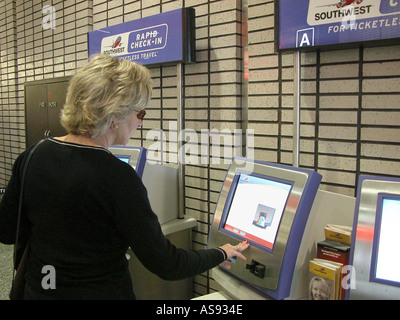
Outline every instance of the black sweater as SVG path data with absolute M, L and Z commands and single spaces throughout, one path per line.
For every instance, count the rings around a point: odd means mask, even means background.
M 99 147 L 91 147 L 49 139 L 40 145 L 33 155 L 27 171 L 23 207 L 23 214 L 27 215 L 31 229 L 31 250 L 28 262 L 27 282 L 30 287 L 51 297 L 62 299 L 134 299 L 125 253 L 129 246 L 146 268 L 165 280 L 178 280 L 201 273 L 220 264 L 225 258 L 224 252 L 219 249 L 199 250 L 186 250 L 177 248 L 164 237 L 157 217 L 151 208 L 144 185 L 133 168 L 115 157 L 106 149 Z M 0 204 L 0 243 L 15 244 L 16 221 L 22 164 L 27 150 L 17 158 L 9 184 Z M 43 290 L 41 283 L 47 272 L 41 270 L 46 265 L 53 266 L 56 273 L 56 289 Z

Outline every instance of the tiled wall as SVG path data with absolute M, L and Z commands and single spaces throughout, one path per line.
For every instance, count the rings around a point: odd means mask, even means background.
M 218 195 L 228 166 L 224 152 L 229 156 L 232 144 L 240 154 L 240 143 L 235 142 L 230 134 L 236 129 L 242 129 L 241 109 L 243 103 L 248 105 L 248 128 L 254 130 L 254 150 L 250 150 L 256 159 L 287 164 L 292 164 L 293 134 L 293 53 L 274 53 L 274 2 L 270 0 L 248 0 L 248 39 L 249 69 L 248 98 L 242 99 L 242 2 L 238 0 L 215 1 L 211 0 L 79 1 L 7 1 L 0 2 L 0 102 L 0 188 L 5 188 L 10 175 L 12 164 L 18 154 L 25 148 L 23 83 L 27 81 L 70 75 L 87 61 L 87 32 L 93 30 L 183 7 L 194 7 L 196 11 L 196 63 L 183 66 L 182 86 L 184 113 L 184 127 L 198 133 L 198 141 L 187 139 L 191 152 L 201 156 L 185 166 L 185 213 L 198 219 L 198 227 L 193 232 L 193 248 L 204 248 Z M 359 174 L 378 174 L 399 176 L 400 168 L 400 46 L 382 47 L 301 53 L 300 166 L 312 168 L 323 174 L 322 189 L 353 196 Z M 154 96 L 149 106 L 143 129 L 137 132 L 131 140 L 130 145 L 142 145 L 154 151 L 156 137 L 160 135 L 165 142 L 162 153 L 152 152 L 151 157 L 173 165 L 177 160 L 176 128 L 177 112 L 177 66 L 150 67 L 154 82 Z M 207 272 L 196 277 L 194 283 L 194 296 L 211 292 L 218 287 Z M 42 8 L 46 5 L 53 5 L 57 16 L 55 29 L 45 30 L 42 26 Z M 217 157 L 209 147 L 213 138 L 229 142 Z
M 25 82 L 72 75 L 75 69 L 84 65 L 87 60 L 87 32 L 92 29 L 92 1 L 64 1 L 60 0 L 48 1 L 16 1 L 6 0 L 0 2 L 0 88 L 1 92 L 0 117 L 1 126 L 0 133 L 0 188 L 4 188 L 7 184 L 11 171 L 12 165 L 18 154 L 25 149 L 24 87 Z M 42 11 L 47 4 L 55 8 L 55 29 L 42 27 L 49 21 L 43 19 L 50 15 L 50 11 Z

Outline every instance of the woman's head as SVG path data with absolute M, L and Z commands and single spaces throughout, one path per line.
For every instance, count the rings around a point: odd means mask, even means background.
M 110 56 L 101 54 L 94 56 L 88 64 L 77 72 L 70 81 L 65 104 L 61 114 L 61 123 L 68 132 L 75 135 L 81 135 L 94 138 L 105 134 L 110 127 L 125 120 L 134 113 L 136 114 L 145 108 L 151 97 L 151 78 L 148 70 L 143 66 L 127 60 L 119 60 Z

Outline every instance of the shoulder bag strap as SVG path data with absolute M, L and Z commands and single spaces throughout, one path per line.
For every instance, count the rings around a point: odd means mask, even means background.
M 21 179 L 21 184 L 19 201 L 18 208 L 17 228 L 16 233 L 16 240 L 14 248 L 17 248 L 18 246 L 20 227 L 21 215 L 22 209 L 23 193 L 24 189 L 25 177 L 28 165 L 29 162 L 32 156 L 32 155 L 37 148 L 45 139 L 38 141 L 30 151 L 26 157 L 23 168 Z M 14 264 L 13 273 L 13 279 L 16 266 L 16 258 L 17 260 L 16 250 L 14 250 L 13 259 Z

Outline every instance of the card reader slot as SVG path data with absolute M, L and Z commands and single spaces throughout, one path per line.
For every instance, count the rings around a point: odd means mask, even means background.
M 252 260 L 250 264 L 246 264 L 246 269 L 247 269 L 256 276 L 261 278 L 263 279 L 265 275 L 266 268 L 265 265 L 262 264 L 254 260 Z

